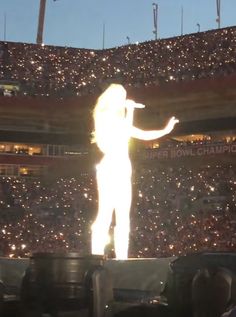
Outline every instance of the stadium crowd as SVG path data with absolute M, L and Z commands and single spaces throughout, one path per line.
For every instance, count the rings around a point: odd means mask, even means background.
M 223 76 L 236 72 L 236 26 L 217 30 L 197 33 L 173 38 L 134 44 L 103 50 L 92 50 L 8 42 L 0 42 L 0 88 L 5 83 L 16 88 L 14 92 L 22 95 L 63 97 L 73 95 L 84 95 L 100 92 L 104 84 L 117 81 L 125 86 L 138 86 L 161 85 L 165 83 L 192 80 L 209 77 Z M 236 221 L 235 204 L 236 174 L 232 166 L 208 166 L 189 169 L 183 167 L 140 169 L 135 171 L 133 177 L 133 200 L 131 216 L 130 257 L 151 257 L 179 255 L 204 250 L 236 250 L 236 240 L 235 227 Z M 0 251 L 2 255 L 11 257 L 26 256 L 34 252 L 45 251 L 75 251 L 83 253 L 90 253 L 90 228 L 97 209 L 97 195 L 95 175 L 84 173 L 78 178 L 65 178 L 49 183 L 39 179 L 4 177 L 0 178 L 0 228 L 1 232 Z M 209 140 L 199 140 L 191 142 L 175 143 L 176 147 L 192 145 L 207 145 Z M 112 245 L 107 251 L 109 256 L 113 256 Z M 27 151 L 20 150 L 22 154 L 28 155 Z
M 130 257 L 159 257 L 174 256 L 206 250 L 236 250 L 236 174 L 232 165 L 222 166 L 213 164 L 192 169 L 184 167 L 173 167 L 169 168 L 157 167 L 151 169 L 139 168 L 133 173 L 133 201 L 131 214 Z M 95 174 L 82 173 L 79 178 L 62 178 L 48 183 L 39 179 L 33 179 L 6 177 L 0 179 L 0 228 L 1 234 L 0 249 L 2 256 L 19 257 L 28 256 L 35 252 L 57 252 L 74 251 L 84 254 L 90 253 L 90 227 L 95 215 L 97 206 L 97 195 Z M 113 256 L 112 243 L 107 252 L 108 256 Z
M 169 82 L 187 81 L 202 78 L 221 76 L 235 73 L 236 67 L 236 26 L 222 29 L 204 32 L 166 39 L 127 45 L 120 47 L 102 50 L 92 50 L 21 43 L 7 42 L 0 42 L 0 81 L 12 81 L 20 85 L 19 94 L 38 96 L 54 96 L 83 95 L 100 92 L 104 84 L 115 81 L 127 86 L 141 86 L 158 85 Z

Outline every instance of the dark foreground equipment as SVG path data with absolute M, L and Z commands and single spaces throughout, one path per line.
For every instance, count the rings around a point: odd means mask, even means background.
M 46 253 L 37 253 L 31 257 L 29 266 L 22 281 L 20 298 L 24 317 L 28 316 L 32 317 L 36 316 L 40 317 L 44 314 L 49 314 L 54 317 L 58 316 L 62 312 L 78 311 L 80 317 L 100 317 L 109 316 L 110 303 L 113 299 L 112 285 L 110 276 L 108 270 L 103 267 L 103 257 L 95 256 L 82 257 L 75 253 L 62 254 Z

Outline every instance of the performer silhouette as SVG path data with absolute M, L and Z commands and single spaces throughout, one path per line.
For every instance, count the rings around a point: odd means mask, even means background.
M 114 231 L 114 243 L 116 258 L 124 260 L 128 258 L 129 233 L 130 229 L 130 211 L 132 196 L 131 176 L 132 172 L 131 163 L 129 157 L 129 141 L 131 137 L 143 140 L 153 140 L 161 137 L 171 132 L 178 121 L 175 117 L 171 118 L 163 130 L 155 130 L 145 131 L 133 126 L 133 114 L 135 108 L 144 108 L 145 106 L 130 100 L 126 99 L 126 91 L 122 85 L 115 84 L 111 84 L 99 97 L 95 106 L 93 114 L 95 127 L 94 136 L 94 140 L 104 155 L 97 167 L 98 206 L 98 211 L 96 219 L 92 226 L 92 254 L 103 255 L 105 246 L 109 241 L 108 233 L 112 218 L 113 211 L 115 211 L 116 223 Z

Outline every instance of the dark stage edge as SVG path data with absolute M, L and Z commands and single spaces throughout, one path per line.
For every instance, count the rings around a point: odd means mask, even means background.
M 169 258 L 134 258 L 126 260 L 116 260 L 111 259 L 105 260 L 104 265 L 109 271 L 112 279 L 114 292 L 121 300 L 125 300 L 125 297 L 129 297 L 134 300 L 146 295 L 147 296 L 158 296 L 162 290 L 167 278 L 167 274 L 169 269 L 169 263 L 176 258 L 173 257 Z M 19 294 L 22 278 L 26 269 L 29 264 L 29 259 L 21 258 L 23 259 L 11 259 L 2 257 L 0 260 L 0 279 L 6 287 L 6 290 L 9 295 L 14 294 Z

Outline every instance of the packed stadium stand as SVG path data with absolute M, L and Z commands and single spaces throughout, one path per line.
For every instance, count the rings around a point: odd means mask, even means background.
M 161 40 L 129 45 L 100 51 L 62 47 L 56 47 L 22 43 L 1 42 L 0 54 L 1 62 L 1 79 L 18 82 L 21 94 L 43 96 L 53 95 L 60 96 L 67 96 L 68 94 L 83 95 L 99 92 L 104 82 L 117 80 L 124 85 L 139 87 L 153 85 L 160 85 L 164 83 L 186 81 L 207 78 L 213 78 L 225 76 L 235 73 L 235 51 L 236 43 L 235 39 L 236 27 L 228 28 Z

